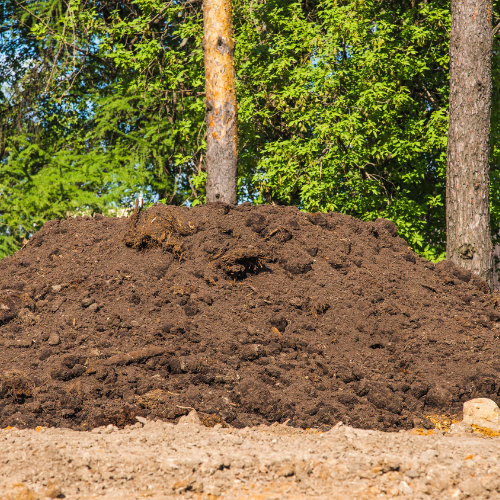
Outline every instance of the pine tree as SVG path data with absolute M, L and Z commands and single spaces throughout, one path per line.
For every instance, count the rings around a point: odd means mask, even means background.
M 215 202 L 219 201 L 236 205 L 237 199 L 237 111 L 234 60 L 234 42 L 231 9 L 231 0 L 205 0 L 203 5 L 204 35 L 203 43 L 204 51 L 206 92 L 207 149 L 206 156 L 207 182 L 206 190 L 208 202 Z
M 447 258 L 457 264 L 490 281 L 492 277 L 492 242 L 490 229 L 489 173 L 491 96 L 492 92 L 491 69 L 493 35 L 492 30 L 492 0 L 451 0 L 451 7 L 449 129 L 448 133 L 446 203 L 447 221 Z

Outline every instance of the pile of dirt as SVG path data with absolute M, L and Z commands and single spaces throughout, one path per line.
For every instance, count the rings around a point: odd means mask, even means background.
M 486 396 L 500 404 L 499 301 L 484 282 L 447 262 L 434 265 L 411 252 L 390 221 L 363 222 L 337 213 L 308 214 L 291 207 L 213 204 L 189 209 L 158 204 L 129 218 L 84 217 L 46 223 L 22 250 L 0 262 L 0 426 L 34 427 L 40 425 L 86 429 L 111 423 L 120 426 L 135 422 L 136 415 L 174 421 L 196 408 L 206 425 L 225 423 L 237 427 L 280 421 L 296 426 L 325 428 L 341 421 L 356 427 L 389 430 L 433 425 L 426 416 L 460 413 L 464 400 Z

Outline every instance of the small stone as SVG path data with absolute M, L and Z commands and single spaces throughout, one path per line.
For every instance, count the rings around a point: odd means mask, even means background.
M 481 478 L 481 482 L 483 486 L 486 490 L 491 492 L 500 490 L 500 477 L 492 475 L 488 475 L 488 476 Z
M 409 495 L 413 494 L 413 490 L 405 481 L 401 481 L 399 487 L 401 494 L 405 495 Z
M 462 421 L 458 423 L 451 425 L 450 429 L 449 434 L 471 434 L 472 432 L 472 426 L 469 424 Z
M 258 358 L 262 351 L 262 346 L 259 344 L 249 344 L 244 347 L 241 351 L 241 359 L 249 361 L 252 361 Z
M 191 486 L 191 490 L 194 492 L 199 493 L 203 493 L 204 489 L 204 485 L 203 482 L 199 481 L 195 481 Z
M 62 290 L 62 286 L 60 285 L 52 285 L 52 287 L 51 287 L 53 292 L 56 293 L 60 292 Z
M 13 495 L 8 498 L 25 499 L 33 499 L 40 498 L 40 496 L 36 494 L 33 490 L 24 484 L 22 483 L 17 483 L 12 486 L 12 487 L 15 491 L 14 497 Z
M 130 325 L 132 328 L 136 328 L 140 326 L 139 322 L 135 320 L 131 320 L 133 321 L 130 321 Z
M 147 419 L 141 416 L 137 416 L 135 417 L 138 422 L 144 425 L 147 423 Z
M 449 487 L 453 480 L 445 474 L 436 474 L 434 475 L 428 476 L 424 479 L 426 483 L 434 488 L 439 492 Z
M 49 336 L 48 343 L 49 345 L 54 346 L 59 345 L 60 341 L 60 336 L 56 331 Z
M 412 469 L 411 469 L 407 471 L 406 470 L 405 475 L 411 479 L 418 478 L 420 476 L 418 472 Z
M 294 475 L 295 473 L 294 467 L 292 463 L 286 463 L 277 469 L 276 474 L 279 477 L 290 477 Z
M 45 491 L 45 497 L 47 497 L 53 499 L 60 498 L 64 498 L 65 496 L 61 488 L 58 484 L 57 484 L 50 481 L 49 482 Z
M 50 307 L 50 310 L 53 312 L 57 312 L 66 299 L 64 297 L 60 297 L 53 301 Z
M 191 478 L 189 477 L 184 479 L 173 484 L 172 489 L 178 493 L 180 493 L 184 492 L 188 490 L 192 490 L 192 486 L 194 482 L 195 481 Z
M 247 334 L 243 333 L 243 334 L 238 335 L 236 339 L 237 341 L 240 345 L 244 345 L 250 342 L 251 341 L 249 336 Z
M 399 470 L 400 466 L 401 463 L 399 459 L 392 457 L 388 457 L 384 459 L 384 468 L 388 471 L 395 471 Z
M 32 345 L 32 341 L 31 339 L 28 339 L 24 340 L 19 340 L 9 341 L 5 343 L 6 348 L 7 347 L 22 348 L 28 348 Z
M 433 407 L 439 408 L 440 407 L 449 406 L 453 398 L 451 392 L 442 387 L 436 386 L 429 390 L 425 397 L 425 401 L 426 405 Z
M 198 416 L 196 410 L 191 410 L 188 415 L 183 416 L 179 419 L 178 424 L 202 425 L 201 421 Z
M 269 365 L 265 367 L 265 370 L 268 375 L 275 378 L 279 378 L 281 374 L 281 370 L 278 366 L 274 365 Z
M 84 307 L 88 307 L 94 303 L 94 299 L 89 297 L 86 297 L 81 300 L 81 305 Z
M 307 480 L 312 471 L 313 470 L 310 462 L 302 460 L 302 461 L 296 463 L 295 466 L 295 477 L 298 482 L 304 481 Z
M 483 487 L 479 479 L 474 478 L 470 478 L 458 484 L 459 489 L 468 496 L 472 498 L 480 498 L 483 492 Z
M 96 312 L 100 309 L 99 308 L 98 304 L 94 303 L 92 304 L 88 307 L 88 310 L 91 312 Z
M 28 309 L 26 308 L 22 308 L 24 309 L 21 309 L 18 315 L 18 319 L 20 320 L 22 324 L 28 326 L 32 326 L 36 324 L 37 320 L 36 316 Z
M 247 331 L 249 335 L 253 336 L 257 334 L 257 330 L 256 329 L 253 325 L 249 325 L 247 328 Z
M 301 308 L 303 304 L 303 299 L 299 297 L 292 297 L 289 301 L 289 303 L 292 307 Z
M 500 409 L 496 403 L 490 399 L 486 398 L 476 398 L 464 403 L 463 410 L 463 423 L 471 425 L 476 425 L 480 427 L 485 427 L 496 432 L 500 432 Z
M 420 455 L 420 460 L 426 462 L 424 461 L 428 461 L 439 455 L 437 451 L 433 449 L 428 449 Z

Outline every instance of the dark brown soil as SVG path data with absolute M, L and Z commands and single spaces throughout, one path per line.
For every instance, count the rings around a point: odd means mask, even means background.
M 393 430 L 431 424 L 425 415 L 458 414 L 464 401 L 474 397 L 488 397 L 500 404 L 499 301 L 484 282 L 446 262 L 435 266 L 411 252 L 391 222 L 381 219 L 369 224 L 337 213 L 306 214 L 291 207 L 214 204 L 190 209 L 158 205 L 128 219 L 97 216 L 47 222 L 22 250 L 0 262 L 0 427 L 62 426 L 83 429 L 110 423 L 118 425 L 133 423 L 136 416 L 174 420 L 195 408 L 209 426 L 222 422 L 237 427 L 277 421 L 303 427 L 325 427 L 340 421 L 363 428 Z

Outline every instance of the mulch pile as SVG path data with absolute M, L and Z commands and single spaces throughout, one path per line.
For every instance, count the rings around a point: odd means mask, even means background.
M 212 204 L 191 209 L 158 204 L 129 218 L 82 217 L 47 222 L 22 250 L 0 262 L 0 427 L 60 426 L 83 430 L 111 423 L 119 426 L 134 423 L 136 415 L 173 421 L 195 408 L 206 425 L 222 424 L 240 427 L 279 421 L 293 426 L 326 428 L 340 421 L 361 428 L 394 430 L 433 425 L 427 416 L 459 414 L 463 402 L 474 397 L 488 397 L 500 404 L 499 299 L 483 281 L 445 261 L 436 266 L 411 252 L 390 221 L 363 222 L 337 213 L 306 214 L 293 207 Z

